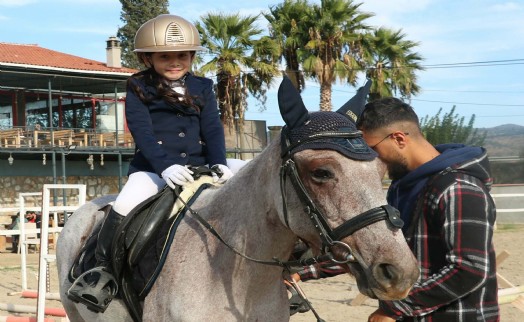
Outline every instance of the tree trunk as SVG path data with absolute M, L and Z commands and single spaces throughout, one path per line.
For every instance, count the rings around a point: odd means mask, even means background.
M 323 82 L 322 84 L 321 82 L 320 93 L 320 110 L 323 111 L 330 111 L 332 110 L 332 106 L 331 97 L 332 86 L 331 82 Z

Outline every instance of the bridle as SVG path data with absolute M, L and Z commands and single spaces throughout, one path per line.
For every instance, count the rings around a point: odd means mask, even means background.
M 361 260 L 355 257 L 350 246 L 343 242 L 341 240 L 359 230 L 378 221 L 386 220 L 396 228 L 402 228 L 403 222 L 400 218 L 398 210 L 391 206 L 385 205 L 368 210 L 345 222 L 332 230 L 327 222 L 326 218 L 310 197 L 299 176 L 292 150 L 303 144 L 327 138 L 338 138 L 345 139 L 358 138 L 362 136 L 361 131 L 347 132 L 325 132 L 314 134 L 294 144 L 289 143 L 288 135 L 285 127 L 282 131 L 282 163 L 280 173 L 280 183 L 285 224 L 289 226 L 285 188 L 286 178 L 289 177 L 294 188 L 304 206 L 304 210 L 309 216 L 323 243 L 322 253 L 314 257 L 288 261 L 283 261 L 277 258 L 270 261 L 253 258 L 239 251 L 225 240 L 208 221 L 203 218 L 180 198 L 178 198 L 184 205 L 191 215 L 228 248 L 236 254 L 248 260 L 261 264 L 285 267 L 289 271 L 291 267 L 303 267 L 329 261 L 339 264 L 345 264 L 349 262 L 359 262 L 363 264 Z M 348 254 L 344 260 L 337 260 L 329 249 L 336 245 L 348 249 Z M 175 196 L 179 196 L 175 189 Z M 214 171 L 212 168 L 207 171 Z
M 332 261 L 338 264 L 344 264 L 356 260 L 350 246 L 343 242 L 341 240 L 351 235 L 361 229 L 378 221 L 385 220 L 395 227 L 400 229 L 403 225 L 399 211 L 390 205 L 385 205 L 368 210 L 352 218 L 332 230 L 329 225 L 324 214 L 315 204 L 309 195 L 299 175 L 294 158 L 294 154 L 292 151 L 301 145 L 319 140 L 332 139 L 352 139 L 362 137 L 362 131 L 357 131 L 343 132 L 335 131 L 316 133 L 298 141 L 291 145 L 289 138 L 289 133 L 285 127 L 282 131 L 281 150 L 282 164 L 280 172 L 280 183 L 283 202 L 283 210 L 285 223 L 289 229 L 289 224 L 285 188 L 286 178 L 289 177 L 294 188 L 299 198 L 304 205 L 304 211 L 308 215 L 321 239 L 323 245 L 322 249 L 323 253 L 327 253 L 330 248 L 336 245 L 346 248 L 348 252 L 346 258 L 342 260 L 335 259 L 334 256 L 330 256 Z

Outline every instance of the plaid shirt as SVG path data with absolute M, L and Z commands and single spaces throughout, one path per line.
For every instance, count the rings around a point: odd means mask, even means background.
M 478 176 L 479 169 L 489 175 L 489 166 L 485 152 L 481 157 L 445 170 L 430 178 L 419 196 L 416 206 L 410 227 L 405 233 L 409 245 L 419 262 L 421 275 L 406 299 L 395 301 L 379 301 L 380 308 L 390 316 L 403 321 L 437 322 L 464 321 L 499 321 L 499 309 L 498 305 L 495 254 L 492 242 L 493 230 L 496 214 L 494 203 L 490 196 L 485 184 L 490 182 L 490 178 L 484 176 L 481 181 Z M 469 171 L 471 167 L 478 167 L 473 172 Z

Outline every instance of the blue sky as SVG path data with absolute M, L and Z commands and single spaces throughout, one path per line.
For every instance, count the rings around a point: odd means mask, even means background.
M 423 65 L 428 68 L 418 74 L 422 92 L 411 100 L 411 104 L 420 116 L 434 115 L 441 106 L 444 112 L 449 111 L 453 105 L 457 105 L 457 112 L 469 119 L 472 114 L 476 114 L 476 127 L 490 127 L 510 123 L 524 126 L 524 22 L 524 0 L 505 1 L 501 0 L 365 0 L 360 9 L 376 14 L 369 22 L 373 25 L 403 30 L 409 40 L 421 42 L 417 50 L 424 58 Z M 0 0 L 0 42 L 28 44 L 37 44 L 42 47 L 100 61 L 105 61 L 105 42 L 109 36 L 113 36 L 122 24 L 120 20 L 121 3 L 116 0 Z M 180 1 L 170 1 L 170 12 L 194 21 L 207 12 L 239 13 L 243 15 L 255 15 L 280 2 L 276 0 Z M 276 102 L 276 83 L 274 87 L 268 94 L 267 109 L 261 113 L 255 101 L 250 101 L 247 119 L 266 120 L 268 125 L 282 125 Z M 309 110 L 318 110 L 319 86 L 311 80 L 302 96 Z M 333 103 L 335 110 L 354 94 L 355 88 L 339 84 L 333 88 Z M 266 22 L 262 17 L 259 24 L 265 28 Z

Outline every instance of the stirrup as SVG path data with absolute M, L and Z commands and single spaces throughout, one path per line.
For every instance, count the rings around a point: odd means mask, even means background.
M 286 289 L 290 292 L 292 296 L 289 298 L 290 310 L 290 316 L 291 316 L 297 313 L 304 313 L 309 311 L 310 309 L 309 305 L 307 304 L 303 298 L 299 295 L 297 291 L 293 286 L 286 284 Z
M 79 276 L 73 283 L 67 292 L 68 298 L 77 303 L 81 303 L 87 306 L 88 309 L 97 313 L 103 313 L 118 292 L 118 285 L 112 274 L 104 267 L 95 267 Z

